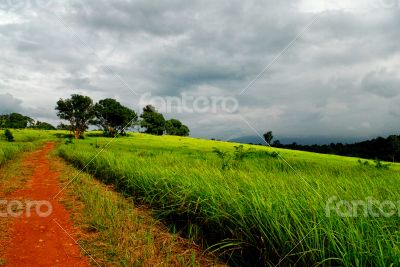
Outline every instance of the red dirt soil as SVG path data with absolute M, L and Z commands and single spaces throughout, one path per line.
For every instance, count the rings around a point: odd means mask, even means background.
M 54 147 L 54 143 L 47 143 L 43 148 L 31 154 L 29 158 L 24 159 L 24 164 L 34 166 L 33 174 L 28 180 L 27 184 L 24 189 L 17 190 L 10 195 L 7 199 L 14 200 L 28 200 L 49 201 L 52 206 L 52 213 L 47 217 L 40 217 L 35 210 L 36 209 L 32 207 L 30 216 L 23 215 L 14 219 L 9 230 L 10 239 L 5 243 L 6 249 L 6 253 L 2 257 L 5 261 L 5 266 L 72 266 L 76 267 L 85 266 L 89 266 L 89 259 L 83 256 L 78 244 L 75 243 L 77 231 L 73 228 L 69 214 L 62 204 L 59 203 L 58 199 L 53 199 L 56 194 L 61 190 L 58 178 L 59 174 L 50 169 L 50 163 L 47 156 Z M 42 212 L 46 211 L 44 206 Z

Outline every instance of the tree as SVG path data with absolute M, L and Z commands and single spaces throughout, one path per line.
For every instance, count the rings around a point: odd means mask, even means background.
M 45 130 L 56 130 L 56 128 L 52 125 L 46 122 L 37 121 L 31 126 L 29 127 L 31 128 Z
M 165 127 L 165 121 L 164 116 L 160 113 L 151 105 L 147 105 L 147 106 L 143 108 L 143 112 L 140 117 L 141 117 L 140 126 L 144 128 L 146 133 L 157 135 L 161 135 L 164 133 Z
M 125 128 L 131 127 L 137 120 L 137 114 L 132 110 L 122 105 L 114 99 L 107 98 L 99 101 L 99 103 L 96 103 L 94 107 L 94 112 L 97 119 L 93 123 L 103 128 L 104 134 L 108 136 L 115 136 L 119 131 L 123 136 L 125 133 Z
M 0 115 L 0 128 L 2 128 L 23 129 L 27 127 L 32 125 L 34 122 L 32 118 L 22 115 L 18 113 L 10 113 L 12 114 Z
M 268 145 L 270 145 L 273 139 L 273 135 L 272 131 L 267 131 L 269 132 L 264 133 L 263 138 L 264 136 L 264 139 Z
M 389 141 L 391 145 L 391 149 L 392 153 L 390 153 L 393 161 L 394 163 L 396 159 L 396 157 L 400 152 L 400 140 L 399 136 L 393 135 L 392 135 L 388 137 L 388 141 Z
M 183 136 L 188 136 L 190 131 L 188 127 L 187 126 L 182 124 L 179 120 L 175 119 L 171 119 L 166 121 L 165 126 L 166 133 L 170 135 Z
M 58 112 L 57 111 L 57 116 L 61 119 L 69 121 L 70 124 L 75 134 L 75 138 L 83 138 L 85 132 L 88 128 L 90 121 L 94 118 L 93 103 L 92 99 L 89 97 L 76 94 L 72 94 L 70 99 L 60 99 L 57 103 L 55 108 Z
M 57 130 L 65 130 L 73 132 L 71 131 L 73 131 L 70 125 L 65 125 L 67 124 L 60 123 L 60 124 L 56 126 Z
M 281 144 L 280 140 L 276 140 L 273 142 L 273 146 L 276 147 L 280 147 L 281 145 Z

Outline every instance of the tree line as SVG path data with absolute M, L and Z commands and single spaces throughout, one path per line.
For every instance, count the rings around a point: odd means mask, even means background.
M 21 129 L 30 128 L 34 129 L 51 130 L 55 130 L 56 128 L 52 125 L 46 122 L 42 122 L 38 120 L 36 121 L 33 119 L 27 116 L 17 113 L 10 113 L 12 114 L 8 114 L 0 115 L 0 128 L 3 129 Z
M 333 154 L 343 156 L 357 157 L 362 158 L 395 162 L 400 162 L 400 135 L 391 135 L 386 138 L 381 137 L 351 144 L 336 143 L 332 143 L 328 145 L 302 145 L 295 143 L 285 145 L 281 144 L 279 140 L 272 141 L 273 139 L 273 135 L 271 131 L 264 134 L 264 138 L 267 143 L 274 147 L 305 151 L 326 154 Z
M 169 135 L 188 136 L 190 131 L 188 127 L 176 119 L 166 120 L 162 114 L 157 111 L 155 107 L 148 105 L 143 108 L 143 112 L 140 116 L 133 110 L 120 104 L 117 100 L 109 98 L 101 100 L 95 104 L 90 97 L 76 94 L 72 94 L 70 98 L 66 99 L 61 99 L 56 103 L 57 116 L 61 119 L 69 122 L 69 125 L 61 124 L 57 128 L 64 129 L 74 132 L 75 138 L 83 138 L 85 131 L 87 131 L 90 125 L 98 126 L 102 129 L 105 136 L 113 137 L 117 135 L 125 135 L 127 130 L 138 126 L 143 132 L 156 135 L 168 134 Z

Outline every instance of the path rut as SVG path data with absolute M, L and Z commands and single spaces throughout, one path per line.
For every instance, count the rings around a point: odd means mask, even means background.
M 59 201 L 59 197 L 54 200 L 54 196 L 61 190 L 59 180 L 59 174 L 51 168 L 51 163 L 47 156 L 54 148 L 55 143 L 47 143 L 44 147 L 25 158 L 23 166 L 30 164 L 34 170 L 32 176 L 28 178 L 27 183 L 23 188 L 13 192 L 11 195 L 7 196 L 7 200 L 17 200 L 25 204 L 31 205 L 32 201 L 48 201 L 51 205 L 46 204 L 33 206 L 30 209 L 22 208 L 23 215 L 11 219 L 9 233 L 9 238 L 4 244 L 6 253 L 2 257 L 5 261 L 5 266 L 71 266 L 78 267 L 89 266 L 89 259 L 82 255 L 79 245 L 75 243 L 77 231 L 73 226 L 68 212 L 65 208 Z M 41 210 L 38 212 L 37 207 L 41 206 Z M 51 213 L 48 211 L 51 206 Z M 49 215 L 44 218 L 43 215 Z

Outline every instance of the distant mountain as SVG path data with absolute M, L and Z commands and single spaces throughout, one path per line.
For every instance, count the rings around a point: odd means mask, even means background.
M 273 140 L 279 140 L 283 144 L 291 144 L 295 142 L 300 145 L 312 145 L 314 144 L 321 145 L 333 143 L 337 143 L 350 144 L 366 140 L 369 138 L 355 137 L 333 137 L 313 136 L 315 137 L 309 136 L 311 137 L 277 137 Z M 236 142 L 246 144 L 252 143 L 253 144 L 265 144 L 264 140 L 258 136 L 245 136 L 241 137 L 227 140 L 231 142 Z

